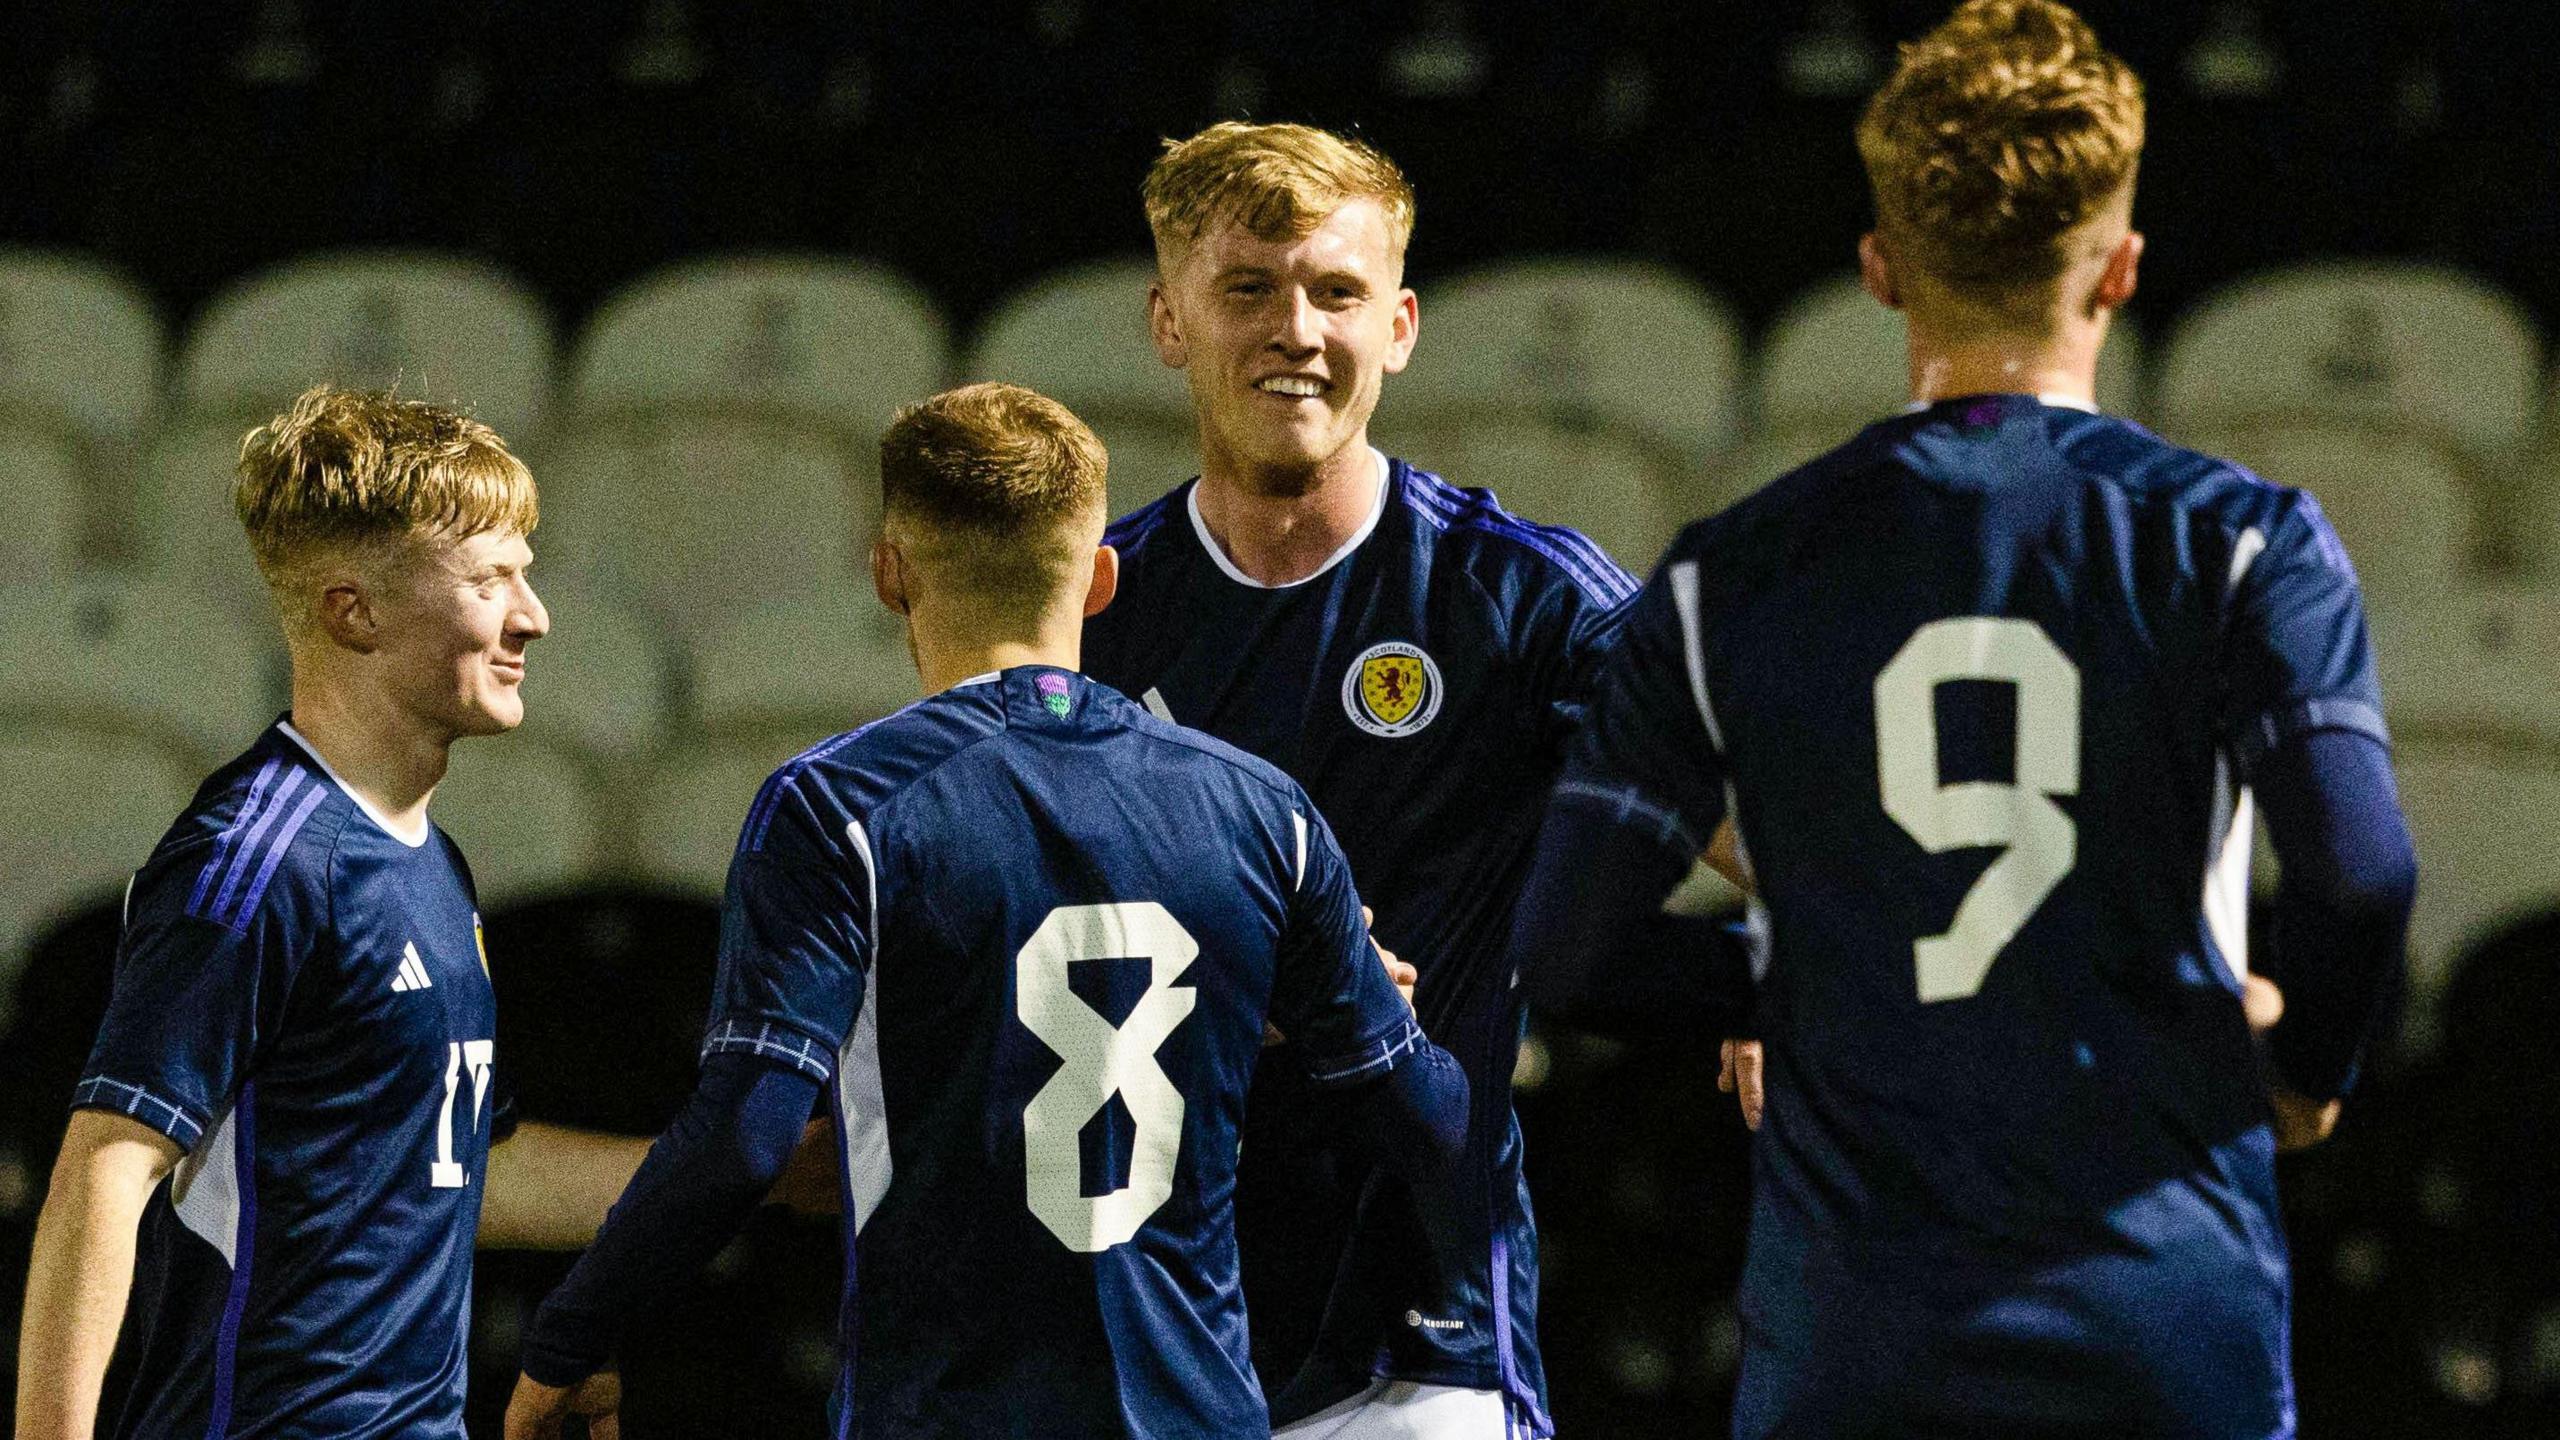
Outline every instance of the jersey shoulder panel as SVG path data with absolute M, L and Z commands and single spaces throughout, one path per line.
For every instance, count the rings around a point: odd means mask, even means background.
M 1112 716 L 1133 734 L 1197 754 L 1230 771 L 1293 808 L 1305 811 L 1313 808 L 1302 787 L 1277 766 L 1205 732 L 1160 718 L 1116 692 L 1112 692 Z
M 1533 522 L 1504 510 L 1491 490 L 1454 485 L 1443 477 L 1399 459 L 1391 461 L 1390 481 L 1397 500 L 1427 529 L 1437 534 L 1441 548 L 1459 551 L 1497 576 L 1507 572 L 1526 580 L 1530 591 L 1570 584 L 1594 604 L 1614 608 L 1631 598 L 1637 589 L 1634 579 L 1592 540 L 1571 528 Z
M 174 887 L 170 900 L 186 915 L 243 932 L 271 897 L 293 895 L 309 902 L 312 914 L 326 914 L 333 853 L 356 807 L 298 748 L 271 731 L 258 745 L 208 778 L 191 804 L 160 842 L 136 887 Z
M 1186 499 L 1196 479 L 1177 486 L 1159 498 L 1116 520 L 1106 527 L 1102 542 L 1122 552 L 1124 565 L 1140 557 L 1167 526 L 1185 515 Z
M 889 716 L 822 741 L 782 764 L 766 781 L 750 809 L 740 837 L 740 853 L 761 852 L 773 833 L 776 817 L 793 804 L 812 812 L 832 833 L 841 833 L 847 823 L 862 820 L 899 793 L 970 747 L 1005 730 L 1007 724 L 996 684 L 961 686 L 918 701 Z

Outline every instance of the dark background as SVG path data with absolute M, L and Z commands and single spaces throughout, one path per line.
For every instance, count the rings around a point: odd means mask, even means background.
M 1144 248 L 1136 186 L 1160 139 L 1233 114 L 1355 129 L 1399 159 L 1421 192 L 1417 279 L 1520 253 L 1634 254 L 1666 260 L 1710 285 L 1753 324 L 1846 263 L 1867 212 L 1849 126 L 1900 38 L 1937 20 L 1938 3 L 1219 3 L 951 0 L 940 3 L 295 4 L 282 0 L 21 0 L 0 23 L 0 241 L 99 256 L 147 287 L 176 329 L 220 286 L 283 259 L 340 245 L 397 244 L 486 256 L 539 290 L 566 331 L 614 288 L 674 258 L 735 249 L 811 249 L 877 258 L 925 285 L 957 330 L 1051 267 Z M 2540 4 L 2105 4 L 2083 9 L 2150 82 L 2153 124 L 2138 219 L 2151 238 L 2138 314 L 2165 318 L 2222 281 L 2277 263 L 2324 256 L 2405 255 L 2459 263 L 2560 321 L 2560 98 Z M 2311 1436 L 2560 1436 L 2560 1152 L 2549 1065 L 2560 1014 L 2560 915 L 2485 938 L 2455 968 L 2433 1047 L 2389 1056 L 2331 1148 L 2288 1165 L 2304 1431 Z M 1742 1129 L 1713 1085 L 1712 1036 L 1539 1032 L 1524 1070 L 1521 1103 L 1545 1242 L 1547 1363 L 1567 1436 L 1703 1435 L 1720 1430 L 1739 1346 L 1731 1300 L 1749 1175 Z M 714 920 L 701 901 L 619 888 L 557 897 L 490 916 L 506 1051 L 527 1114 L 648 1133 L 689 1086 Z M 628 1355 L 633 1436 L 813 1434 L 831 1373 L 837 1246 L 828 1229 L 766 1215 Z M 28 956 L 0 1070 L 0 1332 L 13 1347 L 25 1241 L 107 976 L 114 916 L 105 896 Z M 475 1335 L 475 1420 L 493 1431 L 522 1318 L 563 1263 L 497 1255 L 483 1260 Z

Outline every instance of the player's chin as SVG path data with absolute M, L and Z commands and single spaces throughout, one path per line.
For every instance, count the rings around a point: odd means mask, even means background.
M 464 707 L 457 733 L 467 736 L 484 736 L 502 734 L 517 728 L 524 720 L 525 708 L 520 691 L 515 685 L 492 685 L 473 697 Z

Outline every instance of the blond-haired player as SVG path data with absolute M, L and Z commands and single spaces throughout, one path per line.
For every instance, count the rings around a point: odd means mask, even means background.
M 1633 581 L 1583 535 L 1509 515 L 1494 498 L 1377 451 L 1367 430 L 1386 383 L 1413 355 L 1422 316 L 1402 273 L 1417 214 L 1413 189 L 1389 158 L 1362 142 L 1305 126 L 1224 123 L 1166 147 L 1142 189 L 1160 269 L 1149 307 L 1159 357 L 1185 371 L 1199 437 L 1200 475 L 1112 526 L 1107 539 L 1121 554 L 1121 600 L 1086 625 L 1086 661 L 1095 675 L 1278 766 L 1306 784 L 1338 828 L 1384 936 L 1417 967 L 1423 1027 L 1468 1067 L 1476 1101 L 1465 1160 L 1444 1182 L 1416 1186 L 1339 1157 L 1320 1109 L 1293 1103 L 1288 1046 L 1276 1047 L 1256 1088 L 1238 1200 L 1256 1353 L 1285 1435 L 1508 1437 L 1550 1433 L 1537 1333 L 1537 1252 L 1509 1083 L 1522 1018 L 1502 955 L 1516 883 L 1574 725 Z
M 1103 546 L 1105 457 L 1094 435 L 1057 403 L 1014 385 L 977 385 L 942 394 L 902 413 L 881 442 L 885 534 L 873 550 L 878 597 L 906 620 L 925 698 L 894 716 L 820 744 L 776 771 L 750 809 L 728 881 L 719 982 L 700 1086 L 585 1258 L 537 1316 L 507 1428 L 510 1440 L 557 1434 L 572 1384 L 609 1359 L 618 1333 L 721 1247 L 781 1166 L 823 1086 L 841 1133 L 849 1265 L 832 1433 L 867 1440 L 1187 1440 L 1268 1434 L 1268 1413 L 1248 1362 L 1229 1205 L 1244 1097 L 1267 1022 L 1293 1036 L 1292 1054 L 1379 1161 L 1417 1175 L 1445 1165 L 1465 1132 L 1465 1073 L 1427 1041 L 1374 954 L 1340 849 L 1301 789 L 1267 765 L 1157 717 L 1077 672 L 1081 622 L 1112 598 L 1117 557 Z
M 317 387 L 243 442 L 236 508 L 281 613 L 292 661 L 292 711 L 209 779 L 130 886 L 110 1006 L 80 1083 L 34 1246 L 18 1367 L 17 1434 L 27 1440 L 83 1440 L 90 1435 L 461 1436 L 473 1245 L 582 1245 L 639 1159 L 641 1144 L 512 1121 L 493 1050 L 494 1010 L 468 867 L 427 811 L 454 740 L 505 733 L 521 720 L 526 648 L 550 623 L 526 576 L 538 503 L 531 475 L 490 430 L 453 409 L 387 395 Z M 122 1324 L 129 1332 L 131 1382 L 101 1410 L 101 1384 Z
M 1683 535 L 1633 608 L 1539 850 L 1514 956 L 1537 997 L 1585 984 L 1581 962 L 1673 884 L 1719 822 L 1739 824 L 1770 936 L 1756 1009 L 1770 1070 L 1742 1300 L 1744 1354 L 1733 1428 L 1738 1436 L 2290 1436 L 2287 1259 L 2271 1158 L 2327 1132 L 2397 977 L 2415 867 L 2395 797 L 2360 600 L 2348 559 L 2312 499 L 2093 410 L 2094 371 L 2111 314 L 2132 295 L 2143 241 L 2129 226 L 2145 117 L 2140 83 L 2073 12 L 2048 0 L 1974 0 L 1904 52 L 1858 129 L 1878 218 L 1860 253 L 1868 289 L 1908 319 L 1913 406 Z M 2252 810 L 2263 810 L 2283 872 L 2274 931 L 2288 1011 L 2270 1033 L 2272 1096 L 2243 997 Z

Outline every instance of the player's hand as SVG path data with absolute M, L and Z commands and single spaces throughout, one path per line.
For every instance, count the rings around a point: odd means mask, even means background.
M 619 1440 L 618 1414 L 621 1398 L 618 1372 L 605 1369 L 570 1387 L 552 1387 L 520 1374 L 504 1419 L 504 1440 L 575 1440 L 577 1432 L 568 1423 L 574 1418 L 583 1421 L 587 1440 Z
M 797 1216 L 828 1216 L 841 1214 L 843 1190 L 838 1171 L 838 1154 L 833 1123 L 823 1119 L 812 1119 L 806 1126 L 786 1169 L 766 1196 L 765 1204 L 782 1206 Z
M 1413 1006 L 1419 971 L 1379 943 L 1372 932 L 1371 942 L 1392 982 L 1410 1010 Z M 1362 910 L 1364 925 L 1374 924 L 1373 911 L 1365 905 Z
M 1725 1039 L 1721 1046 L 1721 1066 L 1717 1084 L 1718 1090 L 1736 1095 L 1747 1128 L 1756 1132 L 1762 1123 L 1765 1101 L 1765 1052 L 1761 1041 L 1748 1039 Z
M 2244 978 L 2243 1000 L 2245 1016 L 2252 1031 L 2261 1034 L 2271 1030 L 2282 1017 L 2285 1006 L 2284 997 L 2279 987 L 2262 975 L 2250 974 Z
M 2329 1138 L 2337 1125 L 2342 1109 L 2341 1100 L 2317 1101 L 2277 1086 L 2271 1093 L 2276 1144 L 2279 1152 L 2292 1152 L 2307 1149 Z

